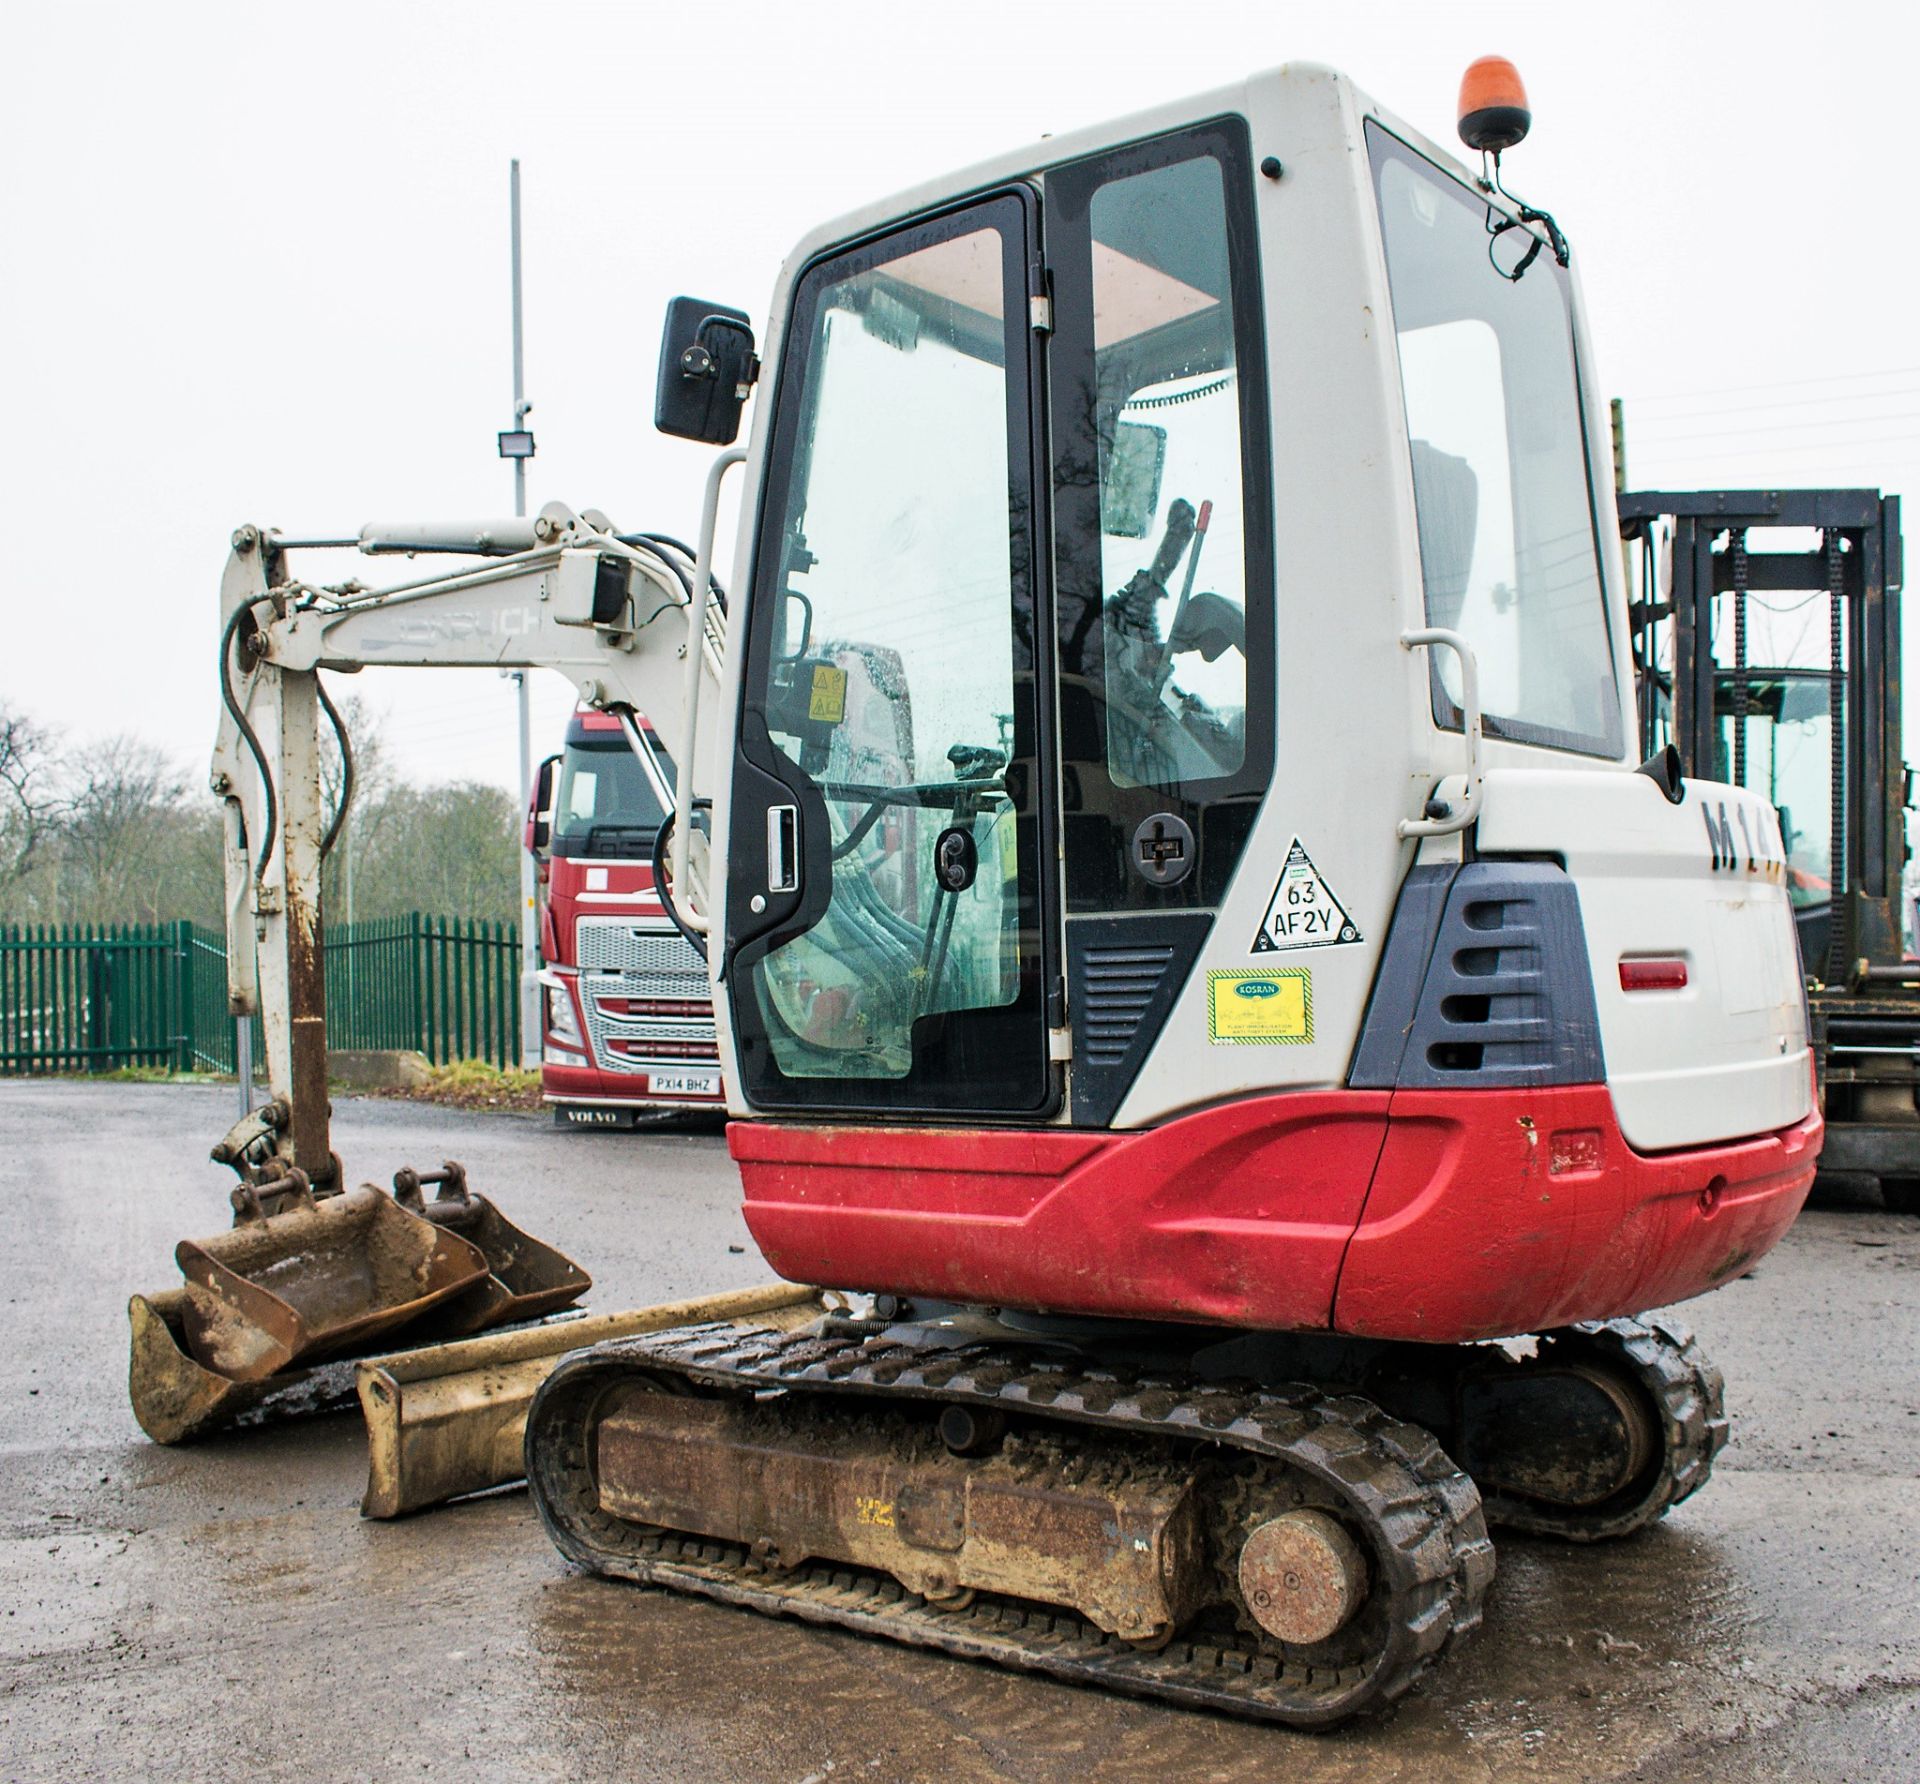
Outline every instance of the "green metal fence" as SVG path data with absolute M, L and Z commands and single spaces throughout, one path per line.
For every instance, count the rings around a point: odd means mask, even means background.
M 0 926 L 0 1075 L 109 1071 L 130 1066 L 233 1072 L 236 1029 L 226 1007 L 224 937 L 186 921 L 155 925 Z M 472 1058 L 507 1067 L 519 1063 L 518 934 L 514 923 L 436 918 L 414 913 L 402 918 L 332 928 L 325 939 L 329 1044 L 336 1048 L 411 1048 L 439 1063 Z M 260 1025 L 254 1024 L 255 1065 L 263 1066 Z
M 520 1040 L 518 991 L 519 941 L 517 925 L 510 922 L 434 918 L 411 912 L 409 916 L 330 929 L 325 942 L 329 1043 L 336 1048 L 415 1048 L 439 1064 L 458 1059 L 482 1059 L 501 1066 L 518 1065 Z

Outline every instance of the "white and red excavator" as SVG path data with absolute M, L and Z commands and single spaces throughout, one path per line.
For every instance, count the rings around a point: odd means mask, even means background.
M 278 1115 L 235 1141 L 251 1227 L 322 1218 L 337 1199 L 325 1104 L 318 671 L 400 663 L 557 668 L 651 762 L 644 712 L 679 766 L 661 873 L 674 922 L 705 954 L 747 1224 L 778 1275 L 840 1293 L 777 1313 L 675 1326 L 571 1353 L 540 1388 L 524 1439 L 534 1499 L 564 1556 L 597 1572 L 1161 1699 L 1314 1727 L 1391 1700 L 1477 1623 L 1494 1564 L 1488 1524 L 1588 1541 L 1637 1531 L 1701 1485 L 1727 1432 L 1719 1375 L 1677 1327 L 1644 1314 L 1741 1276 L 1795 1219 L 1821 1144 L 1779 824 L 1763 797 L 1640 761 L 1608 437 L 1567 236 L 1501 182 L 1529 114 L 1511 66 L 1486 60 L 1463 90 L 1465 166 L 1332 71 L 1301 65 L 1008 153 L 819 227 L 782 269 L 762 337 L 738 309 L 680 299 L 670 311 L 656 404 L 665 430 L 727 449 L 756 389 L 749 443 L 716 457 L 694 548 L 555 505 L 475 565 L 382 590 L 306 576 L 291 538 L 243 527 L 224 584 L 219 793 L 227 800 L 234 1007 L 262 1014 Z M 742 521 L 723 610 L 713 575 L 720 480 L 742 466 Z M 387 529 L 368 543 L 475 547 L 472 530 Z

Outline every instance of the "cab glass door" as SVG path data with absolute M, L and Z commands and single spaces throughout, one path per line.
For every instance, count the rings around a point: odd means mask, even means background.
M 1244 122 L 1223 118 L 1049 172 L 1045 189 L 1057 328 L 1050 363 L 1066 902 L 1069 915 L 1209 910 L 1222 899 L 1272 777 L 1275 670 L 1266 385 L 1250 158 Z
M 727 977 L 746 1093 L 757 1106 L 1033 1115 L 1052 1104 L 1043 990 L 1048 955 L 1038 829 L 1032 363 L 1026 285 L 1033 225 L 1031 194 L 1012 190 L 815 264 L 800 280 L 786 344 L 763 508 L 730 826 Z

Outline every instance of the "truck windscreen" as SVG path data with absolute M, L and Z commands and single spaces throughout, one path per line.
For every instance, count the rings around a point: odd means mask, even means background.
M 666 815 L 624 737 L 612 736 L 603 742 L 569 742 L 565 748 L 554 810 L 552 852 L 563 858 L 646 856 Z M 671 776 L 671 759 L 661 750 L 660 759 Z
M 1617 757 L 1622 749 L 1622 715 L 1603 594 L 1567 272 L 1545 251 L 1515 276 L 1529 237 L 1519 229 L 1494 242 L 1485 200 L 1371 122 L 1367 132 L 1381 220 L 1409 434 L 1428 623 L 1464 633 L 1477 654 L 1487 733 L 1587 754 Z M 1439 723 L 1458 728 L 1458 669 L 1437 652 L 1434 705 Z

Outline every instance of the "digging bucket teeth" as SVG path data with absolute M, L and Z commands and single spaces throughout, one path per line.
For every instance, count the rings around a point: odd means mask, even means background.
M 205 1239 L 180 1241 L 175 1256 L 186 1282 L 182 1325 L 187 1346 L 197 1363 L 232 1382 L 257 1383 L 300 1363 L 364 1345 L 486 1281 L 490 1273 L 482 1250 L 454 1231 L 414 1214 L 370 1184 L 316 1201 L 304 1176 L 295 1170 L 272 1184 L 241 1184 L 233 1193 L 237 1219 L 232 1231 Z M 271 1198 L 286 1210 L 268 1215 L 262 1205 Z

